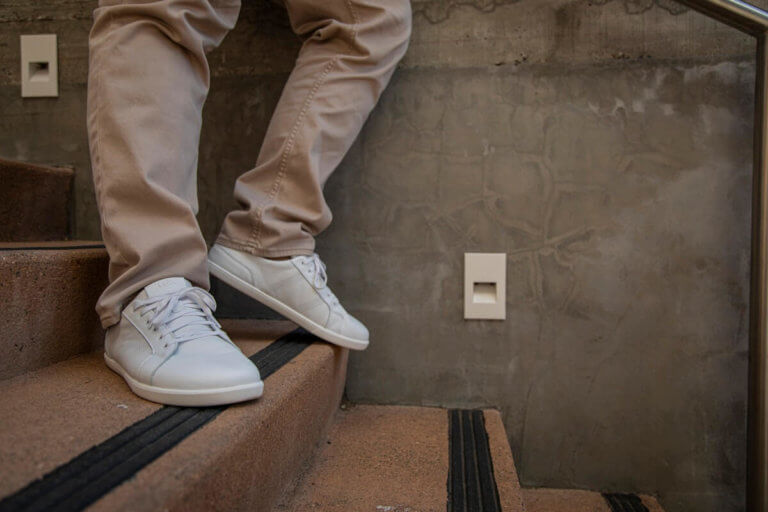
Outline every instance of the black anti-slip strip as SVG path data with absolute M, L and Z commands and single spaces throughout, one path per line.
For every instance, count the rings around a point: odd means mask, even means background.
M 602 493 L 612 512 L 649 512 L 648 508 L 644 505 L 639 497 L 634 494 L 610 493 Z
M 152 414 L 128 427 L 100 444 L 93 447 L 12 495 L 0 501 L 0 512 L 33 511 L 78 511 L 85 508 L 137 473 L 146 466 L 167 452 L 184 439 L 223 412 L 228 406 L 200 408 L 164 406 Z M 259 369 L 262 379 L 267 378 L 318 339 L 302 329 L 298 329 L 273 342 L 250 358 Z
M 482 410 L 472 410 L 452 409 L 448 411 L 449 417 L 449 463 L 447 512 L 501 512 L 501 506 L 495 479 L 487 432 L 485 428 L 484 416 Z

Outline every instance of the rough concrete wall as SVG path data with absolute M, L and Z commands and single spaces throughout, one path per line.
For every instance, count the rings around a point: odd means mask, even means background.
M 350 398 L 363 401 L 472 406 L 497 405 L 502 411 L 524 484 L 658 492 L 667 511 L 742 511 L 745 451 L 746 346 L 753 47 L 750 39 L 667 0 L 415 0 L 414 34 L 408 55 L 352 151 L 325 189 L 336 221 L 319 239 L 319 251 L 328 263 L 332 285 L 347 306 L 371 327 L 374 342 L 367 352 L 351 356 L 348 387 Z M 0 6 L 0 156 L 77 166 L 77 235 L 99 237 L 90 183 L 84 124 L 86 38 L 93 1 L 60 0 L 43 9 L 15 0 Z M 211 57 L 214 80 L 206 111 L 200 158 L 200 223 L 209 241 L 229 207 L 234 178 L 254 163 L 258 146 L 298 47 L 279 8 L 256 0 L 246 3 L 238 27 Z M 466 250 L 508 253 L 508 319 L 504 322 L 462 321 L 462 255 Z M 18 99 L 18 33 L 59 32 L 63 95 L 57 100 Z
M 744 453 L 750 141 L 749 65 L 730 64 L 592 69 L 587 75 L 539 68 L 496 72 L 482 78 L 472 71 L 405 71 L 370 124 L 360 147 L 330 191 L 337 222 L 320 244 L 340 293 L 368 323 L 375 337 L 368 352 L 351 356 L 349 391 L 352 400 L 431 404 L 500 405 L 525 485 L 658 491 L 668 510 L 739 510 L 742 498 Z M 469 250 L 508 253 L 506 322 L 466 322 L 462 320 L 462 253 Z

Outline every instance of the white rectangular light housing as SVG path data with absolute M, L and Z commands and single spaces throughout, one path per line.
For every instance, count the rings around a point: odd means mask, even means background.
M 464 319 L 497 319 L 504 320 L 506 316 L 506 253 L 465 253 Z
M 54 33 L 43 35 L 20 35 L 21 59 L 21 97 L 58 97 L 57 37 Z

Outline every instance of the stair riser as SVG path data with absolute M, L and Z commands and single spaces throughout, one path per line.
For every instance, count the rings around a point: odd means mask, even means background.
M 511 449 L 509 445 L 504 425 L 499 411 L 491 409 L 484 411 L 485 425 L 489 440 L 491 455 L 493 461 L 494 473 L 503 510 L 507 511 L 524 510 L 521 489 Z
M 0 183 L 4 183 L 0 190 L 0 241 L 5 242 L 59 240 L 66 240 L 69 235 L 69 212 L 74 172 L 70 169 L 53 168 L 9 161 L 0 159 Z
M 0 251 L 0 317 L 3 330 L 0 340 L 0 380 L 19 375 L 97 348 L 103 343 L 103 333 L 94 309 L 97 298 L 107 284 L 107 255 L 103 248 L 92 249 L 32 251 L 28 250 Z

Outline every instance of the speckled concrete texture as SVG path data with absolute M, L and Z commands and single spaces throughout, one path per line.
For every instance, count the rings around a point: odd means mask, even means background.
M 526 512 L 611 512 L 611 508 L 600 493 L 591 491 L 563 489 L 545 489 L 524 489 L 523 494 Z M 642 502 L 650 512 L 665 512 L 655 498 L 645 495 L 640 495 Z
M 448 451 L 448 427 L 446 410 L 437 408 L 357 405 L 339 412 L 335 423 L 313 466 L 305 476 L 293 495 L 280 504 L 277 510 L 296 512 L 313 511 L 334 512 L 391 510 L 401 512 L 407 511 L 434 512 L 445 510 L 447 497 Z
M 448 432 L 447 413 L 446 409 L 414 407 L 352 405 L 340 413 L 326 442 L 310 470 L 304 474 L 294 491 L 285 496 L 276 510 L 288 512 L 320 511 L 327 512 L 371 511 L 414 512 L 445 511 L 447 501 L 448 451 Z M 500 418 L 496 411 L 485 411 L 486 423 L 502 509 L 509 512 L 518 512 L 523 510 L 520 490 L 512 458 Z
M 517 471 L 500 413 L 496 410 L 489 409 L 484 411 L 485 426 L 488 437 L 495 478 L 502 508 L 505 512 L 520 511 L 525 510 Z
M 69 238 L 69 210 L 75 172 L 71 169 L 57 168 L 23 163 L 0 159 L 0 226 L 0 242 L 63 240 Z
M 129 425 L 149 415 L 161 406 L 138 397 L 132 393 L 122 379 L 104 365 L 102 351 L 97 351 L 4 381 L 0 383 L 0 462 L 0 497 L 16 491 L 82 452 L 114 435 Z M 269 341 L 295 328 L 292 324 L 267 323 L 263 326 L 249 325 L 245 331 L 232 330 L 232 335 L 245 354 L 250 355 L 267 345 Z M 253 407 L 260 407 L 260 402 L 253 402 Z
M 167 454 L 151 464 L 131 480 L 126 482 L 89 509 L 95 511 L 165 510 L 170 511 L 233 511 L 268 512 L 299 470 L 312 455 L 316 447 L 324 438 L 340 402 L 346 374 L 347 350 L 317 342 L 266 380 L 264 396 L 256 401 L 230 407 L 213 421 L 197 431 Z
M 96 300 L 107 283 L 107 257 L 105 249 L 96 242 L 71 241 L 67 242 L 27 243 L 0 243 L 0 323 L 3 327 L 0 337 L 0 380 L 34 370 L 82 353 L 88 352 L 103 345 L 103 331 L 94 310 Z
M 159 405 L 143 400 L 130 392 L 124 381 L 105 366 L 101 352 L 93 352 L 0 383 L 0 410 L 3 416 L 0 425 L 0 496 L 5 496 L 23 487 L 32 480 L 40 477 L 84 451 L 101 442 L 158 409 Z

